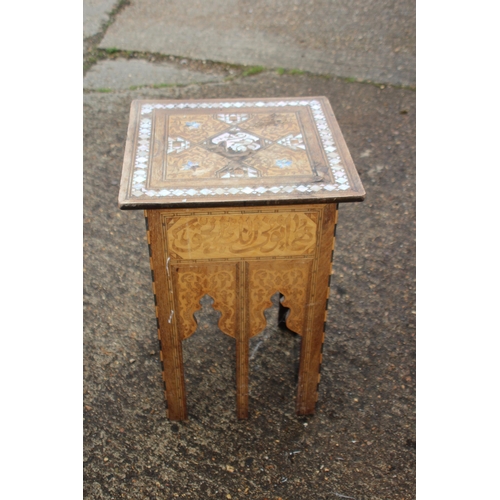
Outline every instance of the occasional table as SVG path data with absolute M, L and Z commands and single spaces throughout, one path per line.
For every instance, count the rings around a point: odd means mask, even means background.
M 249 339 L 262 331 L 266 324 L 264 310 L 272 305 L 270 297 L 280 292 L 280 316 L 288 328 L 302 337 L 296 409 L 298 415 L 314 414 L 317 399 L 338 208 L 338 203 L 363 201 L 365 193 L 328 100 L 324 97 L 203 100 L 137 100 L 132 102 L 119 197 L 120 209 L 144 209 L 145 214 L 168 418 L 182 421 L 188 417 L 183 369 L 182 342 L 196 331 L 195 312 L 201 308 L 200 299 L 207 294 L 214 298 L 213 307 L 221 312 L 218 327 L 236 340 L 237 417 L 247 419 L 249 410 Z

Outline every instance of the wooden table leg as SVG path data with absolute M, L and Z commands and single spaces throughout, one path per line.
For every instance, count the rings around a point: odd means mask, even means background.
M 243 338 L 237 338 L 236 343 L 236 370 L 237 392 L 237 415 L 239 419 L 244 419 L 248 418 L 249 412 L 249 344 L 248 337 L 246 338 L 242 335 Z
M 236 334 L 236 375 L 237 397 L 237 415 L 239 419 L 244 419 L 248 418 L 249 412 L 249 339 L 248 302 L 246 295 L 246 265 L 242 262 L 239 266 L 239 283 L 238 302 L 239 310 L 237 311 L 239 328 Z
M 183 364 L 182 343 L 176 336 L 168 333 L 164 334 L 162 329 L 162 336 L 161 340 L 162 350 L 163 376 L 166 389 L 165 394 L 167 401 L 167 415 L 170 420 L 184 420 L 188 419 L 187 408 Z
M 177 328 L 177 323 L 174 314 L 174 307 L 171 278 L 168 273 L 161 241 L 162 237 L 161 224 L 159 211 L 145 210 L 148 240 L 150 255 L 150 260 L 155 298 L 158 331 L 161 347 L 161 356 L 163 372 L 163 378 L 165 385 L 165 396 L 167 400 L 167 417 L 171 420 L 186 420 L 188 416 L 187 411 L 186 395 L 183 369 L 182 338 Z
M 315 264 L 311 279 L 315 281 L 312 288 L 314 291 L 310 298 L 310 302 L 307 306 L 307 321 L 302 338 L 296 410 L 298 415 L 314 414 L 318 397 L 318 387 L 320 379 L 320 371 L 322 359 L 322 353 L 325 334 L 325 326 L 333 255 L 335 227 L 337 220 L 337 205 L 333 204 L 325 207 L 323 226 L 321 233 L 321 239 L 319 256 Z

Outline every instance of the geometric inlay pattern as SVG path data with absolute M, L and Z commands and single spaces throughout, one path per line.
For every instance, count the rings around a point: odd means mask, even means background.
M 260 171 L 244 163 L 238 162 L 231 162 L 224 168 L 217 172 L 217 177 L 222 179 L 241 178 L 255 178 L 261 175 Z
M 197 145 L 179 154 L 169 156 L 167 166 L 167 172 L 168 178 L 173 179 L 209 178 L 213 176 L 213 172 L 221 169 L 226 165 L 227 161 L 219 155 L 213 153 L 209 153 Z
M 272 141 L 277 141 L 282 138 L 287 134 L 294 135 L 300 134 L 300 127 L 294 114 L 290 113 L 272 113 L 264 115 L 255 113 L 244 125 L 244 127 Z
M 313 99 L 300 100 L 207 102 L 143 103 L 140 108 L 141 118 L 139 124 L 130 194 L 134 197 L 181 197 L 185 199 L 191 197 L 230 196 L 276 194 L 309 193 L 344 191 L 352 188 L 340 158 L 320 101 Z M 168 116 L 168 132 L 165 143 L 165 183 L 163 188 L 148 187 L 148 165 L 152 152 L 152 118 L 154 110 L 171 110 L 177 112 Z M 311 162 L 305 140 L 296 113 L 289 111 L 292 106 L 298 110 L 308 108 L 322 148 L 327 158 L 327 174 L 318 177 L 315 164 Z M 252 180 L 248 185 L 229 183 L 235 179 Z M 174 181 L 182 179 L 195 182 L 169 185 L 168 179 Z M 196 185 L 196 179 L 208 181 L 205 185 Z M 266 114 L 266 108 L 279 108 Z M 259 179 L 267 179 L 266 183 L 259 185 Z M 288 107 L 282 113 L 279 107 Z M 239 113 L 239 108 L 245 108 L 244 112 Z
M 174 115 L 169 117 L 169 137 L 178 135 L 187 139 L 193 142 L 198 142 L 213 134 L 226 129 L 228 125 L 226 125 L 210 115 Z
M 167 154 L 174 153 L 179 153 L 189 148 L 190 146 L 190 142 L 181 137 L 170 136 L 168 139 L 168 143 Z
M 291 176 L 294 175 L 299 175 L 309 167 L 309 161 L 305 151 L 296 150 L 292 150 L 277 144 L 273 144 L 263 152 L 246 160 L 247 164 L 259 170 L 262 176 L 266 176 L 277 177 L 285 175 Z
M 300 149 L 305 150 L 306 148 L 301 134 L 289 134 L 278 141 L 278 144 L 289 147 L 290 148 L 294 150 Z
M 233 113 L 231 114 L 220 114 L 216 115 L 218 120 L 219 120 L 231 125 L 235 125 L 244 121 L 248 120 L 248 119 L 250 115 L 246 114 L 237 113 Z
M 261 138 L 249 132 L 243 130 L 237 127 L 234 127 L 213 137 L 202 143 L 203 147 L 210 151 L 232 159 L 244 159 L 252 155 L 263 148 L 271 142 Z

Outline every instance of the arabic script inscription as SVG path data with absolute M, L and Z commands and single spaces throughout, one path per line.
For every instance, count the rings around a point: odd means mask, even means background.
M 315 249 L 317 224 L 316 219 L 317 213 L 310 214 L 291 212 L 285 213 L 230 215 L 185 216 L 171 221 L 167 230 L 169 251 L 184 259 L 229 258 L 240 257 L 313 255 Z

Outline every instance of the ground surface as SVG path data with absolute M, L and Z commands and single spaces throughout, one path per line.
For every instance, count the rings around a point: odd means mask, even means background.
M 142 0 L 130 4 L 108 30 L 99 47 L 162 53 L 198 59 L 205 59 L 237 64 L 260 65 L 267 67 L 306 70 L 311 72 L 389 82 L 396 84 L 415 84 L 415 4 L 406 0 L 372 0 L 368 1 L 324 0 L 311 0 L 304 2 L 293 0 L 257 0 L 250 2 L 243 0 L 219 0 L 208 2 L 201 0 Z
M 188 54 L 133 52 L 125 45 L 108 52 L 97 49 L 111 28 L 102 25 L 85 39 L 84 156 L 84 499 L 242 498 L 257 499 L 414 499 L 415 491 L 415 91 L 409 88 L 396 88 L 386 79 L 376 85 L 305 73 L 267 70 L 251 75 L 248 68 L 199 60 Z M 206 98 L 302 96 L 326 95 L 331 103 L 368 195 L 363 203 L 341 205 L 317 415 L 298 419 L 294 407 L 300 338 L 277 328 L 277 306 L 268 310 L 268 327 L 251 342 L 251 415 L 248 421 L 237 421 L 235 414 L 234 341 L 217 330 L 217 315 L 207 297 L 198 316 L 199 331 L 184 343 L 190 421 L 183 423 L 168 422 L 165 413 L 143 213 L 118 211 L 117 201 L 130 103 L 135 98 Z M 104 71 L 108 83 L 99 82 L 100 69 L 122 64 L 121 71 L 131 62 L 153 68 L 151 80 L 131 83 L 128 74 L 144 77 L 144 72 L 113 74 Z M 135 3 L 116 7 L 103 22 L 120 23 L 130 19 Z

